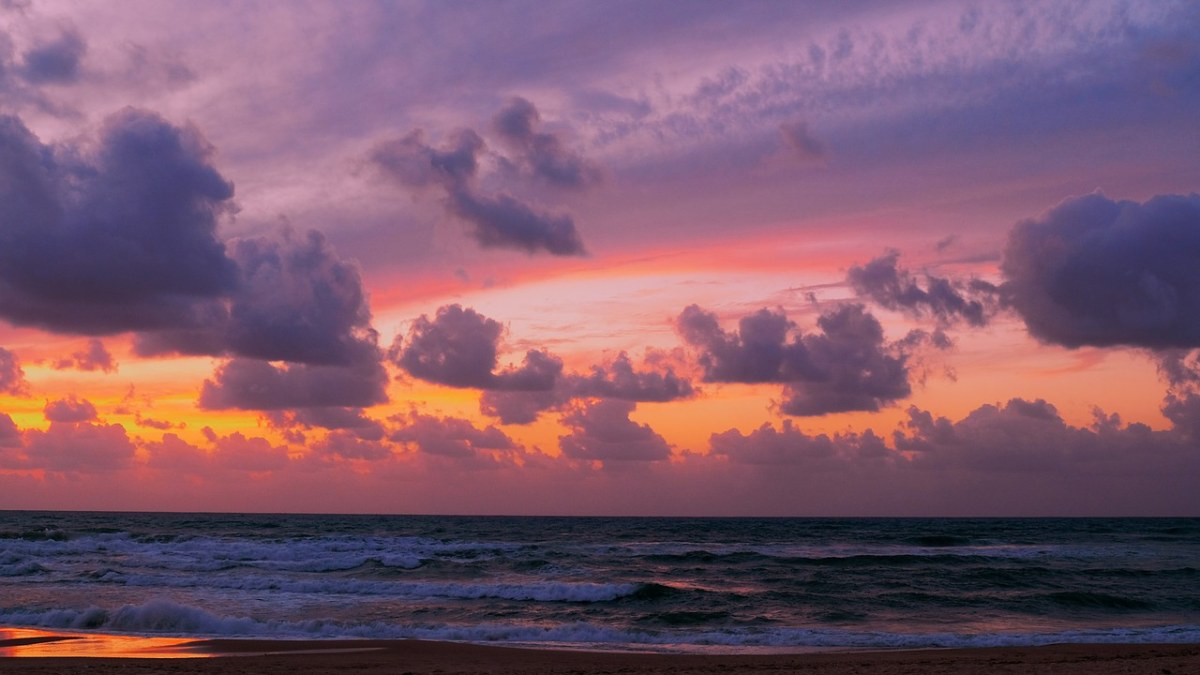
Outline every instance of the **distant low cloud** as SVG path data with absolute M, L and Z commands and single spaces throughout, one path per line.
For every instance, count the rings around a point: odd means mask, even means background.
M 635 422 L 628 418 L 637 406 L 634 402 L 611 399 L 601 399 L 584 403 L 573 409 L 563 416 L 562 423 L 571 430 L 570 434 L 559 437 L 559 447 L 566 457 L 581 460 L 596 460 L 604 462 L 651 461 L 666 460 L 670 455 L 670 445 L 648 425 Z
M 78 400 L 74 396 L 46 403 L 44 410 L 44 416 L 49 422 L 70 423 L 90 422 L 97 419 L 97 411 L 94 405 L 86 400 Z
M 676 321 L 677 330 L 687 343 L 698 350 L 698 361 L 708 382 L 780 383 L 785 385 L 779 411 L 791 415 L 815 415 L 858 410 L 872 411 L 911 394 L 907 361 L 902 344 L 886 342 L 880 322 L 859 304 L 844 304 L 822 314 L 817 322 L 820 332 L 808 334 L 794 333 L 795 325 L 782 313 L 764 309 L 742 318 L 737 331 L 727 332 L 721 328 L 716 316 L 694 305 L 685 308 Z
M 387 373 L 380 362 L 378 354 L 365 350 L 359 363 L 347 366 L 294 363 L 279 364 L 253 359 L 235 358 L 218 367 L 212 378 L 203 383 L 198 402 L 201 408 L 212 409 L 278 410 L 308 408 L 354 408 L 367 407 L 386 402 Z
M 391 418 L 398 426 L 388 434 L 390 440 L 410 446 L 422 453 L 457 460 L 472 460 L 489 459 L 493 451 L 509 452 L 520 448 L 513 440 L 494 426 L 479 428 L 467 419 L 451 417 L 437 417 L 414 412 L 407 415 L 399 415 Z
M 105 347 L 102 341 L 94 338 L 87 341 L 87 347 L 83 350 L 74 352 L 67 358 L 57 359 L 51 364 L 53 368 L 60 370 L 73 369 L 83 371 L 101 371 L 107 373 L 117 372 L 118 365 L 112 355 Z
M 28 391 L 28 384 L 23 370 L 16 355 L 7 349 L 0 347 L 0 392 L 6 393 L 17 396 L 25 395 Z
M 824 434 L 810 435 L 803 432 L 786 418 L 778 430 L 767 423 L 746 435 L 735 429 L 713 434 L 710 438 L 710 449 L 713 454 L 737 463 L 755 465 L 801 466 L 810 471 L 835 470 L 860 461 L 887 458 L 890 451 L 883 439 L 868 430 L 862 433 L 848 433 L 831 436 Z
M 128 467 L 135 459 L 135 446 L 122 426 L 117 424 L 97 424 L 89 422 L 52 422 L 46 430 L 30 429 L 25 431 L 23 458 L 9 468 L 36 469 L 61 473 L 83 473 L 112 471 Z
M 988 282 L 976 279 L 963 283 L 930 274 L 923 275 L 923 284 L 910 272 L 898 266 L 899 252 L 891 251 L 863 265 L 850 267 L 846 279 L 859 297 L 870 300 L 887 309 L 901 311 L 917 317 L 931 315 L 942 327 L 962 320 L 973 326 L 984 326 L 996 309 L 996 287 Z
M 1030 333 L 1041 341 L 1071 347 L 1129 345 L 1155 349 L 1200 347 L 1200 218 L 1200 195 L 1161 195 L 1144 202 L 1114 201 L 1098 193 L 1066 200 L 1043 215 L 1016 224 L 1009 236 L 1002 265 L 1005 281 L 1001 287 L 1005 300 L 1023 318 Z
M 469 234 L 483 248 L 510 248 L 532 253 L 543 252 L 560 256 L 583 255 L 586 250 L 570 215 L 544 212 L 507 193 L 483 194 L 477 185 L 476 176 L 485 142 L 476 131 L 466 129 L 454 133 L 442 148 L 431 147 L 420 130 L 402 137 L 377 144 L 368 157 L 386 175 L 412 189 L 436 187 L 444 194 L 448 211 L 470 226 Z M 518 164 L 551 184 L 578 188 L 590 181 L 591 169 L 579 156 L 563 149 L 557 137 L 534 131 L 537 115 L 536 109 L 524 99 L 517 99 L 501 112 L 495 120 L 496 129 L 507 142 L 519 150 Z

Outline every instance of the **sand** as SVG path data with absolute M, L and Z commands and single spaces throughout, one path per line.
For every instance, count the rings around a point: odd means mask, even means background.
M 693 675 L 724 673 L 795 673 L 841 675 L 922 675 L 1002 673 L 1052 673 L 1058 675 L 1195 675 L 1200 673 L 1200 645 L 1060 645 L 1043 647 L 819 653 L 784 655 L 693 655 L 563 651 L 406 640 L 269 641 L 255 640 L 174 641 L 153 648 L 156 656 L 187 656 L 183 658 L 44 656 L 14 656 L 33 645 L 41 655 L 56 644 L 65 648 L 73 640 L 40 635 L 0 641 L 0 673 L 121 675 L 249 674 L 272 675 L 410 675 L 520 674 L 539 675 L 648 674 Z

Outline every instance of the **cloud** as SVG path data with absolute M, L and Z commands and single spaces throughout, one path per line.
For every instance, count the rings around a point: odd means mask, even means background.
M 859 304 L 844 304 L 822 314 L 817 321 L 820 333 L 790 335 L 795 327 L 783 313 L 764 309 L 741 318 L 737 332 L 728 333 L 721 328 L 716 316 L 693 305 L 685 308 L 676 321 L 677 330 L 688 344 L 699 350 L 698 360 L 707 382 L 780 383 L 785 385 L 780 411 L 790 415 L 814 415 L 857 410 L 872 411 L 911 394 L 906 356 L 903 343 L 886 343 L 879 321 Z
M 712 434 L 710 438 L 710 450 L 713 455 L 725 457 L 736 463 L 755 465 L 802 466 L 809 470 L 830 470 L 844 468 L 850 463 L 863 459 L 888 457 L 889 450 L 882 439 L 870 430 L 859 433 L 838 434 L 831 437 L 825 434 L 807 435 L 785 418 L 779 431 L 767 423 L 746 435 L 735 429 Z
M 573 397 L 611 398 L 639 402 L 664 402 L 690 397 L 694 392 L 691 382 L 676 375 L 669 365 L 663 371 L 653 370 L 636 371 L 626 352 L 621 352 L 610 363 L 593 366 L 589 375 L 573 375 L 568 377 L 565 387 Z
M 570 400 L 570 396 L 562 388 L 546 391 L 484 391 L 480 398 L 480 413 L 499 419 L 502 424 L 528 424 L 536 421 L 542 412 L 560 407 Z
M 415 377 L 447 386 L 509 391 L 545 391 L 553 388 L 562 368 L 561 360 L 542 350 L 528 350 L 521 366 L 496 372 L 499 346 L 504 329 L 500 323 L 471 309 L 454 304 L 440 307 L 432 321 L 424 314 L 414 321 L 404 342 L 398 337 L 388 353 L 394 363 Z
M 863 265 L 851 267 L 846 278 L 859 297 L 868 299 L 887 309 L 902 311 L 919 318 L 929 313 L 943 326 L 962 320 L 973 326 L 985 326 L 995 308 L 991 298 L 997 289 L 983 280 L 972 280 L 964 290 L 963 285 L 950 279 L 924 274 L 924 289 L 909 271 L 898 267 L 899 251 L 891 251 Z
M 1022 317 L 1030 333 L 1041 341 L 1070 347 L 1130 345 L 1155 349 L 1200 347 L 1200 234 L 1200 195 L 1159 195 L 1143 203 L 1111 200 L 1099 193 L 1068 199 L 1039 217 L 1019 222 L 1010 233 L 1002 264 L 1005 281 L 1001 287 L 1004 299 Z
M 0 413 L 0 447 L 7 448 L 20 447 L 23 441 L 19 430 L 10 416 L 5 413 Z
M 447 210 L 471 226 L 469 233 L 483 248 L 508 248 L 522 250 L 531 254 L 543 252 L 561 256 L 583 255 L 586 251 L 570 215 L 541 212 L 513 196 L 503 193 L 488 195 L 479 192 L 475 180 L 485 142 L 475 131 L 467 129 L 454 133 L 442 149 L 431 147 L 419 129 L 401 138 L 377 143 L 368 158 L 388 176 L 410 188 L 424 189 L 435 185 L 445 195 Z M 557 184 L 569 182 L 577 157 L 562 150 L 555 137 L 533 132 L 531 126 L 523 133 L 519 116 L 507 109 L 498 118 L 497 126 L 509 141 L 521 148 L 526 162 L 534 173 Z
M 273 425 L 282 429 L 299 426 L 308 429 L 316 427 L 331 430 L 345 432 L 365 441 L 377 441 L 383 438 L 385 431 L 382 424 L 378 421 L 367 417 L 361 408 L 345 407 L 315 407 L 284 411 L 269 411 L 267 416 Z
M 667 459 L 670 455 L 670 447 L 664 438 L 655 432 L 649 425 L 636 423 L 628 418 L 637 405 L 633 402 L 614 399 L 601 399 L 582 404 L 563 416 L 562 423 L 571 430 L 571 434 L 559 437 L 559 446 L 565 456 L 575 459 L 609 462 L 640 461 L 655 461 Z
M 67 424 L 93 421 L 97 419 L 97 411 L 93 404 L 86 400 L 78 400 L 74 396 L 46 403 L 44 409 L 44 416 L 48 421 Z
M 382 439 L 382 428 L 379 438 L 366 438 L 350 430 L 339 430 L 331 431 L 322 439 L 313 445 L 313 450 L 316 455 L 324 458 L 335 457 L 348 460 L 356 460 L 379 461 L 392 458 L 393 454 L 392 447 Z
M 16 396 L 22 396 L 28 393 L 28 384 L 25 379 L 25 375 L 15 354 L 7 349 L 0 347 L 0 391 Z
M 826 155 L 824 144 L 812 136 L 806 124 L 802 122 L 793 122 L 780 124 L 780 132 L 785 144 L 799 160 L 807 162 L 820 161 L 824 159 Z
M 565 148 L 559 138 L 553 134 L 537 131 L 541 118 L 535 106 L 523 97 L 513 97 L 509 102 L 493 119 L 493 128 L 503 140 L 518 152 L 519 162 L 525 170 L 554 186 L 575 189 L 580 189 L 599 180 L 600 171 L 580 155 Z
M 201 325 L 207 305 L 230 291 L 236 283 L 236 269 L 215 233 L 218 217 L 230 210 L 233 187 L 210 164 L 212 149 L 195 129 L 175 127 L 153 113 L 127 108 L 106 119 L 94 144 L 42 145 L 17 117 L 0 116 L 0 212 L 0 315 L 15 324 L 35 326 L 57 332 L 96 335 Z
M 50 365 L 57 370 L 74 369 L 82 371 L 101 371 L 107 373 L 116 372 L 118 365 L 100 340 L 92 338 L 88 340 L 86 349 L 72 353 L 70 357 L 56 360 Z
M 354 408 L 367 407 L 387 401 L 386 389 L 388 377 L 376 354 L 364 352 L 359 363 L 349 366 L 310 365 L 299 363 L 274 364 L 254 359 L 235 358 L 218 367 L 213 377 L 203 383 L 198 403 L 204 409 L 281 410 L 286 409 L 343 407 Z
M 412 446 L 422 453 L 461 460 L 479 458 L 485 455 L 491 457 L 491 451 L 512 451 L 520 448 L 515 442 L 495 426 L 488 426 L 482 429 L 476 427 L 469 420 L 451 417 L 440 418 L 414 412 L 409 415 L 396 416 L 391 419 L 401 425 L 389 434 L 390 440 Z
M 214 450 L 210 455 L 211 462 L 218 468 L 254 473 L 272 472 L 284 469 L 290 461 L 286 447 L 273 445 L 267 440 L 260 437 L 247 437 L 239 432 L 235 432 L 227 436 L 220 437 L 209 428 L 204 428 L 205 436 L 214 446 Z
M 38 469 L 54 472 L 72 473 L 81 472 L 112 471 L 124 468 L 134 460 L 134 446 L 121 424 L 94 424 L 86 422 L 52 422 L 46 430 L 30 429 L 25 431 L 24 461 L 19 468 Z
M 78 80 L 82 58 L 87 50 L 87 46 L 81 35 L 74 29 L 63 30 L 58 38 L 52 41 L 36 45 L 23 54 L 20 74 L 27 81 L 33 84 L 69 84 Z

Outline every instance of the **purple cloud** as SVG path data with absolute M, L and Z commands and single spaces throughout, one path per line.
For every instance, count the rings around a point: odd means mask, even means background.
M 60 370 L 73 369 L 84 371 L 101 371 L 107 373 L 116 372 L 118 366 L 113 357 L 107 350 L 101 341 L 95 338 L 88 340 L 86 349 L 72 353 L 70 358 L 58 359 L 51 364 L 53 368 Z
M 512 451 L 519 447 L 513 440 L 493 425 L 481 429 L 476 427 L 469 420 L 451 417 L 440 418 L 415 412 L 407 416 L 401 415 L 392 419 L 401 425 L 389 433 L 389 440 L 411 445 L 422 453 L 461 460 L 478 458 L 490 451 Z
M 764 309 L 742 318 L 737 331 L 730 333 L 721 328 L 715 315 L 693 305 L 685 308 L 676 321 L 677 330 L 686 342 L 699 350 L 698 360 L 707 382 L 780 383 L 785 385 L 780 411 L 792 415 L 814 415 L 857 410 L 872 411 L 912 393 L 903 345 L 886 343 L 880 322 L 860 305 L 844 304 L 822 314 L 818 321 L 819 333 L 790 335 L 795 327 L 783 313 Z
M 931 315 L 943 326 L 962 320 L 973 326 L 984 326 L 994 310 L 994 295 L 997 289 L 992 285 L 981 280 L 974 280 L 964 285 L 946 278 L 924 274 L 924 288 L 909 271 L 898 267 L 899 251 L 891 251 L 861 266 L 852 266 L 847 275 L 847 280 L 858 296 L 872 301 L 887 309 L 902 311 L 914 316 Z
M 581 189 L 599 180 L 601 172 L 580 155 L 565 148 L 562 142 L 556 135 L 537 131 L 541 118 L 535 106 L 525 98 L 515 97 L 493 118 L 493 128 L 508 145 L 517 151 L 519 164 L 528 172 L 554 186 L 575 189 Z
M 1143 203 L 1111 200 L 1098 193 L 1066 200 L 1043 215 L 1017 224 L 1010 233 L 1002 265 L 1005 281 L 1001 288 L 1005 300 L 1023 318 L 1030 333 L 1041 341 L 1071 347 L 1129 345 L 1156 349 L 1200 347 L 1200 208 L 1200 195 L 1159 195 Z
M 202 409 L 276 410 L 306 408 L 366 407 L 386 402 L 387 373 L 380 362 L 378 354 L 364 351 L 359 362 L 349 366 L 331 366 L 294 363 L 277 365 L 266 361 L 236 358 L 218 367 L 213 377 L 203 383 L 198 403 Z
M 86 400 L 79 400 L 72 396 L 67 398 L 49 402 L 44 406 L 44 415 L 47 420 L 53 423 L 61 423 L 66 424 L 88 422 L 97 420 L 97 411 L 93 404 Z
M 16 396 L 24 396 L 28 391 L 28 384 L 25 379 L 25 375 L 15 354 L 8 350 L 0 347 L 0 391 Z
M 666 460 L 670 454 L 670 447 L 664 438 L 655 432 L 649 425 L 636 423 L 628 418 L 637 405 L 633 402 L 614 399 L 601 399 L 580 405 L 563 416 L 562 423 L 571 430 L 570 434 L 559 437 L 559 445 L 564 455 L 573 459 L 613 462 Z
M 87 50 L 87 45 L 81 35 L 74 29 L 63 30 L 59 37 L 52 41 L 36 45 L 23 54 L 19 73 L 24 79 L 33 84 L 70 84 L 78 79 L 82 59 Z

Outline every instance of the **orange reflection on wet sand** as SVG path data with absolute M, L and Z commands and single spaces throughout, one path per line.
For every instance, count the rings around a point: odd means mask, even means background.
M 89 633 L 51 632 L 29 629 L 0 628 L 0 657 L 115 657 L 160 658 L 201 658 L 213 655 L 193 648 L 194 639 L 174 637 L 148 637 Z

